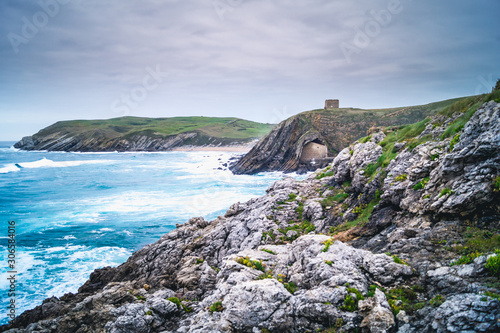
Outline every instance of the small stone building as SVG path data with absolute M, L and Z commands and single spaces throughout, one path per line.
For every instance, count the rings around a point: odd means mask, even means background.
M 339 100 L 337 99 L 329 99 L 325 101 L 325 107 L 323 108 L 328 109 L 339 108 Z
M 328 154 L 328 150 L 327 146 L 318 141 L 314 141 L 308 143 L 303 147 L 301 156 L 300 157 L 300 162 L 303 163 L 309 162 L 314 159 L 321 159 L 326 158 Z

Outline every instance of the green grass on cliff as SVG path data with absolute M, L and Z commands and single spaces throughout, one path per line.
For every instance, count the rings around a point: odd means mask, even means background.
M 394 146 L 396 142 L 406 142 L 410 150 L 419 145 L 431 139 L 427 136 L 417 139 L 417 138 L 423 131 L 430 120 L 430 117 L 410 125 L 400 126 L 396 131 L 386 130 L 387 137 L 378 144 L 383 148 L 383 152 L 376 162 L 368 165 L 365 169 L 365 176 L 369 178 L 374 176 L 378 170 L 386 168 L 392 160 L 396 157 L 398 153 Z M 441 140 L 450 137 L 456 137 L 458 132 L 460 132 L 480 106 L 487 101 L 494 100 L 500 97 L 500 91 L 494 91 L 494 93 L 468 97 L 436 103 L 435 110 L 441 108 L 439 114 L 450 117 L 457 112 L 463 114 L 452 122 L 441 136 Z
M 121 117 L 104 120 L 85 120 L 63 121 L 58 122 L 40 131 L 37 135 L 49 135 L 53 133 L 70 133 L 74 135 L 90 133 L 100 136 L 104 136 L 110 138 L 125 137 L 140 133 L 159 136 L 169 136 L 187 132 L 192 132 L 197 131 L 212 137 L 223 138 L 246 139 L 263 137 L 275 126 L 270 124 L 263 124 L 236 118 L 196 117 L 149 118 L 133 117 Z
M 454 137 L 457 133 L 461 131 L 465 125 L 470 119 L 481 105 L 486 102 L 493 100 L 500 100 L 500 91 L 495 91 L 490 94 L 486 94 L 482 95 L 467 97 L 455 103 L 441 111 L 440 114 L 445 115 L 450 117 L 456 113 L 463 113 L 461 116 L 454 120 L 442 135 L 440 139 L 445 139 L 449 137 Z
M 400 127 L 397 131 L 387 133 L 387 136 L 379 144 L 383 150 L 382 154 L 375 163 L 371 163 L 364 169 L 365 173 L 364 175 L 369 178 L 373 176 L 379 168 L 386 168 L 392 160 L 396 157 L 398 153 L 394 146 L 396 142 L 411 141 L 410 144 L 415 145 L 422 143 L 425 139 L 419 140 L 414 139 L 422 133 L 430 119 L 427 118 L 414 124 Z
M 462 255 L 457 261 L 453 262 L 452 265 L 468 264 L 478 257 L 486 253 L 491 253 L 500 250 L 500 234 L 497 232 L 480 229 L 476 227 L 468 227 L 463 235 L 463 244 L 458 244 L 450 248 L 452 251 Z

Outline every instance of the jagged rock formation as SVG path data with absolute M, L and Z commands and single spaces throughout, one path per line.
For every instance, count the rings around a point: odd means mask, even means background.
M 329 155 L 333 157 L 339 152 L 355 140 L 365 136 L 371 131 L 378 127 L 395 126 L 414 123 L 423 119 L 427 116 L 433 115 L 456 100 L 443 101 L 426 105 L 391 109 L 369 110 L 353 109 L 317 110 L 305 112 L 292 117 L 282 122 L 254 146 L 252 150 L 229 168 L 236 174 L 253 174 L 263 171 L 279 171 L 290 172 L 295 171 L 302 172 L 326 166 L 332 159 L 319 160 L 313 165 L 300 162 L 303 147 L 310 142 L 316 142 L 326 145 L 329 151 Z
M 251 174 L 263 171 L 295 171 L 301 166 L 300 159 L 304 146 L 311 142 L 317 141 L 326 144 L 327 142 L 317 130 L 308 126 L 300 117 L 292 117 L 281 123 L 262 139 L 258 143 L 251 151 L 229 168 L 235 173 L 238 174 L 246 173 Z M 303 164 L 301 169 L 308 169 Z M 315 167 L 325 166 L 320 164 Z
M 395 133 L 379 132 L 342 150 L 328 168 L 299 181 L 287 178 L 272 185 L 265 196 L 232 205 L 225 215 L 210 222 L 195 218 L 135 253 L 121 267 L 97 269 L 80 289 L 78 294 L 48 299 L 40 306 L 19 316 L 11 327 L 1 327 L 9 332 L 352 332 L 499 332 L 500 308 L 498 274 L 487 265 L 500 255 L 492 252 L 500 247 L 500 104 L 488 102 L 473 114 L 456 114 L 452 117 L 436 116 L 427 125 L 404 128 Z M 448 138 L 440 134 L 471 116 L 459 134 Z M 381 158 L 393 154 L 388 163 L 382 163 Z M 476 252 L 467 252 L 471 246 Z
M 191 146 L 196 147 L 213 147 L 245 145 L 254 140 L 258 139 L 271 130 L 272 125 L 256 123 L 235 118 L 182 117 L 174 118 L 149 118 L 123 117 L 114 119 L 94 121 L 69 121 L 56 123 L 40 131 L 34 135 L 22 138 L 14 147 L 25 150 L 72 151 L 89 152 L 112 151 L 167 151 L 179 147 Z

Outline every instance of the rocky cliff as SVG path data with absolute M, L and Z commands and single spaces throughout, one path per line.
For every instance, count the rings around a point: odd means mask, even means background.
M 281 171 L 285 172 L 315 170 L 319 167 L 323 167 L 330 161 L 326 159 L 317 161 L 312 165 L 300 162 L 303 147 L 310 142 L 322 143 L 328 147 L 329 155 L 333 157 L 339 152 L 355 140 L 365 136 L 379 127 L 396 126 L 414 123 L 435 114 L 458 100 L 454 99 L 420 106 L 367 110 L 349 108 L 341 109 L 315 110 L 301 113 L 282 122 L 256 144 L 252 150 L 230 167 L 235 174 L 253 174 L 263 171 Z
M 72 151 L 89 152 L 112 151 L 167 151 L 179 147 L 191 146 L 196 147 L 214 147 L 244 145 L 263 136 L 270 131 L 273 126 L 268 124 L 261 124 L 235 118 L 183 117 L 169 118 L 151 118 L 124 117 L 107 120 L 65 121 L 56 123 L 40 131 L 32 136 L 25 137 L 13 146 L 25 150 Z
M 11 326 L 0 329 L 10 332 L 362 332 L 498 332 L 500 328 L 500 234 L 500 103 L 468 101 L 456 112 L 450 110 L 425 121 L 393 131 L 378 132 L 343 149 L 329 166 L 301 181 L 287 178 L 272 185 L 264 196 L 231 206 L 225 215 L 211 221 L 195 218 L 135 253 L 120 267 L 97 269 L 77 293 L 48 299 L 40 306 L 19 316 Z

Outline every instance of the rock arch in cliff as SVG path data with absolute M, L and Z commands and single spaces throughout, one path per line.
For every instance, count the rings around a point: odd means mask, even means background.
M 308 143 L 303 147 L 301 155 L 299 159 L 301 163 L 305 162 L 309 162 L 314 159 L 319 159 L 326 158 L 328 155 L 328 148 L 324 143 L 317 139 Z

